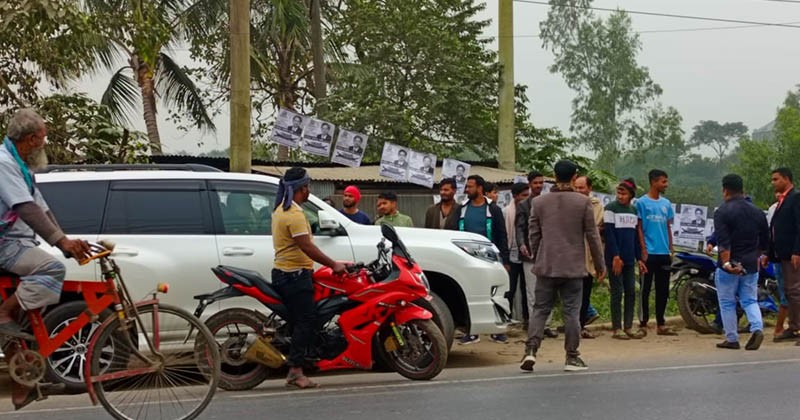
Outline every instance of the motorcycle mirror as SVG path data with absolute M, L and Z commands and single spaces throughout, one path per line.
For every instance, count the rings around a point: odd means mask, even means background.
M 386 224 L 385 223 L 381 225 L 381 230 L 382 236 L 394 244 L 398 241 L 398 236 L 396 232 L 396 231 L 392 225 Z

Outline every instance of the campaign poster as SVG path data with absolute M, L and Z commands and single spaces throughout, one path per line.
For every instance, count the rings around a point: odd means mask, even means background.
M 333 154 L 332 162 L 352 167 L 360 167 L 364 154 L 368 137 L 361 133 L 354 132 L 340 128 Z
M 409 149 L 392 143 L 386 142 L 384 145 L 380 166 L 380 175 L 397 181 L 407 181 L 408 177 L 409 155 Z
M 460 192 L 464 191 L 466 185 L 467 177 L 469 176 L 471 165 L 454 159 L 445 158 L 443 161 L 442 170 L 442 179 L 447 178 L 454 178 L 458 186 L 457 190 Z
M 331 123 L 313 118 L 309 118 L 303 131 L 303 141 L 300 149 L 308 153 L 320 156 L 330 156 L 333 139 L 333 134 L 336 126 Z
M 609 194 L 602 193 L 592 192 L 591 195 L 599 200 L 604 208 L 609 204 L 615 199 L 615 197 Z
M 705 241 L 705 235 L 708 222 L 707 211 L 707 207 L 685 204 L 681 204 L 680 209 L 680 213 L 673 222 L 679 226 L 678 236 L 679 244 L 693 248 L 697 247 L 699 241 Z
M 434 183 L 434 172 L 437 159 L 435 155 L 411 150 L 410 153 L 410 159 L 408 169 L 408 182 L 432 188 Z
M 518 175 L 514 177 L 513 182 L 514 183 L 523 183 L 528 184 L 528 181 L 527 176 L 522 175 Z
M 289 110 L 281 108 L 278 113 L 277 119 L 271 134 L 270 139 L 275 142 L 282 145 L 293 148 L 298 147 L 302 139 L 303 129 L 306 122 L 306 117 Z
M 496 204 L 501 208 L 505 208 L 513 202 L 513 196 L 510 190 L 499 190 L 498 193 L 497 200 Z
M 544 182 L 546 183 L 543 183 L 543 186 L 541 194 L 545 194 L 550 192 L 554 185 L 554 184 L 548 182 Z

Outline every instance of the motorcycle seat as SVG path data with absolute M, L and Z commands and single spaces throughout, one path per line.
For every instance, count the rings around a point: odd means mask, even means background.
M 265 295 L 278 300 L 282 300 L 280 294 L 256 271 L 240 268 L 228 266 L 221 266 L 226 270 L 236 275 L 228 278 L 234 282 L 241 284 L 248 287 L 255 287 Z

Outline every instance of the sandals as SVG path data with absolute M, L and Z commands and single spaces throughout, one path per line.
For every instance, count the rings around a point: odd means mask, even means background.
M 310 380 L 307 376 L 303 375 L 292 376 L 290 375 L 287 379 L 285 387 L 289 388 L 296 389 L 300 390 L 318 388 L 319 384 Z M 301 384 L 297 382 L 302 380 L 305 379 L 305 384 Z
M 597 337 L 589 331 L 585 329 L 584 328 L 581 332 L 581 338 L 586 339 L 594 339 Z
M 625 340 L 629 340 L 631 339 L 630 334 L 627 334 L 627 333 L 620 330 L 615 330 L 611 337 L 612 339 Z
M 669 327 L 665 326 L 662 326 L 657 328 L 657 335 L 666 336 L 676 336 L 679 334 Z
M 633 339 L 643 339 L 647 334 L 645 330 L 640 329 L 635 332 L 632 332 L 631 329 L 628 329 L 624 331 L 624 333 L 628 338 Z

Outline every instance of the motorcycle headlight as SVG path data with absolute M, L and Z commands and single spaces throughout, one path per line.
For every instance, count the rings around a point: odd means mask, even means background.
M 490 242 L 470 241 L 453 241 L 454 244 L 468 254 L 474 257 L 490 262 L 498 262 L 503 263 L 498 248 Z

